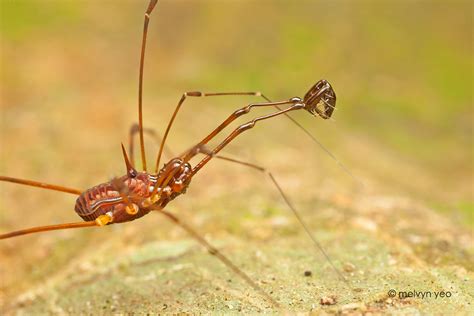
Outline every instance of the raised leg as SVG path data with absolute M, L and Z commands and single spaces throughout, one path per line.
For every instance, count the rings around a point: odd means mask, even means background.
M 144 16 L 144 24 L 142 40 L 141 52 L 140 57 L 139 76 L 138 99 L 138 114 L 139 126 L 140 144 L 142 164 L 144 170 L 146 173 L 147 169 L 145 150 L 144 142 L 143 127 L 142 101 L 143 81 L 144 63 L 146 44 L 147 34 L 150 15 L 156 5 L 158 0 L 150 0 L 150 1 Z
M 252 103 L 233 112 L 233 113 L 208 135 L 196 145 L 188 151 L 181 156 L 186 161 L 190 160 L 194 156 L 200 152 L 195 149 L 205 145 L 213 138 L 218 134 L 226 127 L 239 117 L 250 112 L 252 108 L 257 107 L 277 106 L 282 105 L 292 104 L 293 105 L 297 104 L 301 100 L 298 98 L 288 100 L 275 102 L 256 103 Z M 271 114 L 258 118 L 257 120 L 268 118 L 275 116 L 275 114 Z M 285 110 L 279 110 L 277 115 L 282 114 L 288 112 L 286 108 Z M 300 104 L 299 108 L 303 108 L 304 104 Z M 242 124 L 239 128 L 243 126 Z
M 203 158 L 192 170 L 192 175 L 196 174 L 201 168 L 219 152 L 239 135 L 243 132 L 252 128 L 260 121 L 266 120 L 292 111 L 297 110 L 304 109 L 305 107 L 304 103 L 301 103 L 301 100 L 297 98 L 284 102 L 280 104 L 292 104 L 286 108 L 267 115 L 257 117 L 250 121 L 239 126 L 211 151 L 210 154 Z M 204 145 L 222 129 L 220 128 L 226 121 L 209 135 L 196 145 L 196 147 L 200 147 Z M 184 161 L 187 161 L 193 157 L 189 154 L 184 157 Z
M 281 105 L 287 104 L 288 103 L 273 102 L 263 94 L 260 92 L 235 92 L 213 93 L 204 93 L 197 91 L 193 92 L 187 92 L 183 94 L 169 122 L 164 135 L 157 158 L 155 168 L 155 173 L 159 171 L 161 157 L 168 134 L 177 114 L 187 97 L 231 96 L 237 96 L 241 95 L 254 96 L 260 96 L 268 102 L 264 105 L 271 105 L 280 111 L 282 111 Z M 305 96 L 304 102 L 311 102 L 321 100 L 326 106 L 323 116 L 321 110 L 313 108 L 308 109 L 312 114 L 319 113 L 318 115 L 325 119 L 330 118 L 332 113 L 335 109 L 335 94 L 330 86 L 323 89 L 319 86 L 328 84 L 325 80 L 321 80 L 312 87 Z M 363 183 L 353 175 L 345 165 L 333 154 L 313 135 L 297 121 L 287 113 L 283 114 L 289 119 L 299 128 L 316 144 L 324 151 L 337 163 L 342 170 L 355 180 L 362 187 Z M 219 127 L 215 134 L 211 133 L 208 138 L 196 146 L 199 146 L 206 143 L 227 125 L 241 115 L 248 113 L 248 111 L 241 112 L 236 111 Z M 321 91 L 324 91 L 324 97 L 321 98 Z M 253 104 L 248 109 L 249 111 L 252 106 L 257 106 L 257 104 Z M 191 148 L 189 152 L 192 153 L 195 148 Z M 323 90 L 325 89 L 329 89 L 329 91 Z
M 280 308 L 280 305 L 258 285 L 244 272 L 235 265 L 225 256 L 216 248 L 206 241 L 204 237 L 203 237 L 187 224 L 179 219 L 174 215 L 164 210 L 157 210 L 162 214 L 176 224 L 180 226 L 195 239 L 208 250 L 209 253 L 217 258 L 222 262 L 230 269 L 244 280 L 248 284 L 258 292 L 276 307 Z
M 256 122 L 274 117 L 288 112 L 294 110 L 305 108 L 305 106 L 298 97 L 285 101 L 250 104 L 247 106 L 237 110 L 233 113 L 221 124 L 200 142 L 182 155 L 183 164 L 199 153 L 201 148 L 203 148 L 207 143 L 210 140 L 214 137 L 233 121 L 240 116 L 249 112 L 253 107 L 264 106 L 273 106 L 278 105 L 291 104 L 288 108 L 266 115 L 258 117 L 236 128 L 231 134 L 192 169 L 191 177 L 198 171 L 215 155 L 230 142 L 242 132 L 255 126 Z M 158 188 L 162 188 L 168 184 L 168 183 L 179 170 L 178 167 L 175 172 L 171 172 L 166 178 L 161 178 L 155 187 L 153 193 L 153 195 L 157 194 Z
M 182 96 L 178 103 L 166 128 L 164 136 L 160 146 L 160 149 L 157 158 L 155 168 L 155 173 L 157 173 L 159 169 L 160 165 L 161 156 L 163 151 L 163 148 L 172 125 L 182 105 L 187 98 L 188 97 L 201 97 L 224 96 L 260 96 L 265 99 L 268 103 L 272 102 L 260 92 L 233 92 L 211 93 L 205 93 L 197 91 L 192 92 L 185 92 Z M 276 104 L 269 104 L 274 106 L 282 103 L 277 102 Z M 234 118 L 234 119 L 241 115 L 246 113 L 241 113 Z

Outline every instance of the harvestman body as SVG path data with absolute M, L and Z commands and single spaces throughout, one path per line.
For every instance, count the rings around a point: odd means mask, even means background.
M 4 239 L 43 231 L 94 226 L 101 226 L 132 221 L 141 217 L 152 211 L 158 211 L 183 228 L 212 253 L 256 290 L 277 307 L 278 303 L 261 289 L 255 282 L 190 227 L 172 214 L 164 210 L 168 203 L 185 192 L 195 174 L 213 158 L 223 159 L 259 170 L 268 174 L 274 184 L 307 233 L 341 278 L 345 280 L 332 263 L 303 221 L 272 174 L 261 166 L 218 155 L 220 151 L 242 133 L 254 127 L 258 122 L 284 114 L 301 128 L 303 127 L 288 116 L 288 112 L 304 109 L 313 115 L 326 119 L 330 118 L 335 108 L 336 96 L 330 84 L 324 80 L 319 81 L 301 98 L 295 97 L 285 101 L 272 102 L 262 94 L 258 92 L 211 93 L 189 92 L 183 94 L 172 116 L 162 139 L 154 172 L 148 172 L 144 147 L 144 133 L 146 132 L 158 138 L 154 132 L 143 128 L 142 111 L 142 99 L 143 69 L 148 26 L 150 15 L 158 0 L 151 0 L 145 14 L 143 37 L 141 49 L 138 104 L 139 120 L 138 126 L 131 127 L 130 136 L 130 159 L 123 145 L 122 150 L 126 166 L 126 175 L 116 178 L 83 191 L 45 183 L 8 177 L 0 176 L 0 181 L 4 181 L 39 187 L 79 195 L 76 201 L 75 211 L 85 222 L 80 222 L 37 227 L 1 234 L 0 239 Z M 250 104 L 235 111 L 207 136 L 189 150 L 167 162 L 158 172 L 160 161 L 170 129 L 179 110 L 187 97 L 208 97 L 226 95 L 251 95 L 263 97 L 266 102 Z M 206 144 L 237 118 L 249 113 L 254 107 L 268 107 L 277 108 L 275 112 L 255 118 L 237 127 L 220 143 L 212 150 L 206 148 Z M 137 171 L 134 166 L 133 151 L 133 141 L 135 133 L 139 133 L 142 164 L 144 171 Z M 203 159 L 193 166 L 188 162 L 198 154 L 204 154 Z

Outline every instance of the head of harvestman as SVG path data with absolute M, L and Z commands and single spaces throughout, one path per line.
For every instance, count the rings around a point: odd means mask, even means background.
M 303 101 L 305 105 L 305 109 L 315 116 L 319 116 L 325 119 L 329 119 L 334 111 L 336 104 L 336 95 L 332 87 L 329 82 L 323 79 L 318 81 L 315 85 L 313 85 L 305 95 Z

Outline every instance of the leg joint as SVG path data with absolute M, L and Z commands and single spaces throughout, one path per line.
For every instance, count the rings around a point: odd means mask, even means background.
M 186 92 L 184 93 L 184 97 L 190 96 L 191 97 L 199 97 L 203 96 L 203 93 L 198 91 L 189 91 L 191 92 Z
M 236 132 L 240 133 L 246 130 L 253 128 L 255 126 L 256 122 L 257 121 L 253 120 L 239 126 L 236 130 Z
M 241 108 L 235 111 L 234 114 L 236 116 L 240 116 L 246 114 L 250 112 L 250 108 L 251 108 L 250 106 L 246 106 L 246 107 Z

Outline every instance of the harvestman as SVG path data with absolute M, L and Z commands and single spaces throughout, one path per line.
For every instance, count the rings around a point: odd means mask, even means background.
M 309 230 L 273 175 L 262 166 L 219 155 L 220 151 L 242 133 L 254 127 L 258 122 L 282 115 L 286 116 L 296 124 L 325 150 L 346 172 L 352 176 L 345 167 L 296 121 L 288 115 L 289 112 L 303 109 L 324 119 L 329 119 L 335 109 L 336 97 L 334 90 L 326 80 L 320 80 L 305 94 L 304 98 L 295 97 L 288 100 L 273 102 L 259 92 L 238 92 L 216 93 L 188 92 L 183 94 L 168 124 L 162 139 L 152 130 L 143 128 L 142 101 L 143 73 L 147 33 L 150 15 L 159 0 L 151 0 L 145 13 L 139 72 L 138 115 L 138 124 L 131 127 L 129 138 L 130 159 L 122 144 L 122 151 L 126 167 L 126 175 L 98 185 L 84 191 L 46 183 L 3 176 L 0 176 L 0 180 L 78 195 L 74 211 L 85 221 L 36 227 L 0 234 L 0 239 L 4 239 L 29 234 L 54 230 L 97 226 L 98 227 L 132 221 L 145 215 L 152 211 L 156 211 L 180 226 L 209 251 L 275 306 L 280 305 L 251 279 L 248 275 L 238 268 L 226 257 L 188 225 L 164 209 L 169 202 L 185 192 L 193 176 L 213 158 L 221 159 L 252 168 L 267 174 L 308 235 L 334 269 L 341 279 L 345 280 L 341 273 L 337 270 L 321 246 Z M 179 110 L 188 97 L 230 96 L 231 95 L 261 96 L 266 102 L 250 104 L 235 111 L 207 136 L 186 152 L 170 160 L 160 169 L 160 161 L 169 132 Z M 237 118 L 247 114 L 255 107 L 269 107 L 276 108 L 275 112 L 255 118 L 237 127 L 221 142 L 214 149 L 207 149 L 206 144 Z M 161 141 L 154 172 L 147 172 L 144 142 L 144 132 Z M 134 166 L 133 152 L 134 146 L 134 135 L 139 134 L 141 157 L 143 171 L 137 171 Z M 205 155 L 194 167 L 188 162 L 199 153 Z

